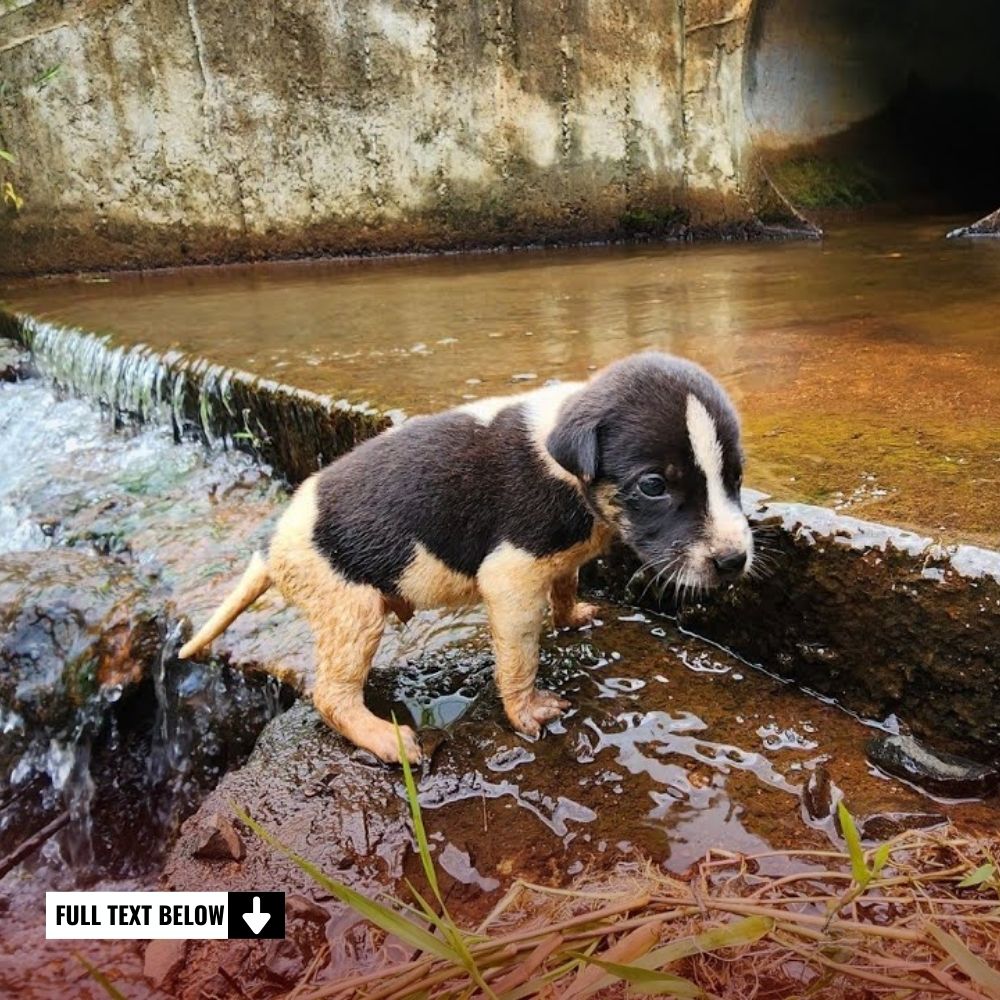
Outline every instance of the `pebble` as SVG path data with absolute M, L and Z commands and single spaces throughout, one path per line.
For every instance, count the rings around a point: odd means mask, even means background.
M 301 894 L 294 894 L 286 897 L 286 912 L 288 917 L 292 919 L 299 919 L 321 924 L 325 924 L 330 919 L 330 913 L 321 905 Z
M 245 855 L 245 848 L 243 842 L 232 821 L 218 813 L 212 813 L 202 828 L 198 842 L 192 853 L 192 857 L 208 860 L 218 860 L 241 861 Z
M 808 816 L 814 820 L 822 820 L 828 818 L 833 810 L 833 784 L 826 768 L 820 764 L 810 775 L 802 790 L 802 799 Z
M 953 799 L 986 797 L 1000 786 L 1000 770 L 957 755 L 931 750 L 909 735 L 888 735 L 878 737 L 869 742 L 866 751 L 869 761 L 885 773 L 907 781 L 932 794 Z

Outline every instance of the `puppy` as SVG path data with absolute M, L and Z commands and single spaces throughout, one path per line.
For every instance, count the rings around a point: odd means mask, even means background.
M 390 611 L 405 621 L 415 609 L 485 603 L 495 651 L 495 677 L 506 713 L 516 730 L 532 736 L 569 706 L 555 694 L 535 687 L 540 635 L 549 606 L 556 626 L 580 627 L 590 621 L 597 609 L 577 601 L 577 570 L 620 536 L 657 574 L 682 586 L 705 588 L 736 579 L 750 568 L 754 542 L 739 501 L 743 462 L 737 416 L 722 388 L 701 367 L 655 351 L 615 362 L 587 382 L 558 384 L 525 394 L 483 400 L 435 415 L 414 418 L 362 444 L 302 484 L 278 524 L 266 559 L 256 553 L 238 586 L 180 653 L 185 659 L 205 647 L 272 584 L 305 614 L 315 635 L 318 663 L 313 702 L 326 721 L 350 740 L 388 762 L 399 760 L 394 727 L 365 708 L 362 689 Z M 410 727 L 401 727 L 405 754 L 416 763 L 421 746 Z

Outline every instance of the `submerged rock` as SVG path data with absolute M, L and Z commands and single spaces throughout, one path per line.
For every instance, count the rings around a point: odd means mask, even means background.
M 9 341 L 0 339 L 0 382 L 9 382 L 18 381 L 27 377 L 31 372 L 31 356 L 29 352 L 19 348 Z
M 935 795 L 954 799 L 987 796 L 1000 787 L 1000 770 L 956 755 L 930 750 L 910 735 L 889 735 L 873 739 L 866 748 L 868 759 L 877 767 L 888 774 L 910 782 Z
M 9 774 L 27 739 L 47 741 L 71 733 L 86 723 L 86 710 L 102 692 L 108 700 L 117 700 L 122 691 L 148 675 L 163 643 L 163 629 L 160 611 L 127 567 L 86 552 L 54 548 L 44 553 L 9 553 L 0 558 L 0 705 L 8 717 L 0 732 L 0 773 Z
M 948 822 L 947 817 L 939 813 L 922 813 L 886 812 L 867 817 L 860 823 L 860 834 L 863 840 L 883 842 L 907 831 L 929 829 Z

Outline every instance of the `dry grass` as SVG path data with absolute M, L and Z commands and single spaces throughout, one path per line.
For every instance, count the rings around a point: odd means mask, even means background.
M 371 1000 L 411 1000 L 434 997 L 560 997 L 647 995 L 734 998 L 873 998 L 960 997 L 969 1000 L 1000 1000 L 1000 885 L 995 865 L 1000 853 L 1000 838 L 971 838 L 952 831 L 905 833 L 874 852 L 796 851 L 746 856 L 714 850 L 683 880 L 652 870 L 615 881 L 583 881 L 567 891 L 517 882 L 478 928 L 462 932 L 475 975 L 448 958 L 416 950 L 412 960 L 335 982 L 321 982 L 324 972 L 317 967 L 291 994 L 297 1000 L 364 998 Z M 435 922 L 425 915 L 424 926 L 433 931 Z

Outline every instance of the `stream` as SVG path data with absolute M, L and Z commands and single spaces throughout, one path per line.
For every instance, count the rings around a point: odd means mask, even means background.
M 399 775 L 355 753 L 321 724 L 305 701 L 283 714 L 312 670 L 307 631 L 270 595 L 240 620 L 208 664 L 181 664 L 175 657 L 180 609 L 198 618 L 230 585 L 248 551 L 263 541 L 284 496 L 283 489 L 241 455 L 176 444 L 164 427 L 116 434 L 88 402 L 59 398 L 42 382 L 0 385 L 0 512 L 5 528 L 0 567 L 0 611 L 7 624 L 2 651 L 5 711 L 0 746 L 6 776 L 0 804 L 0 845 L 8 858 L 62 815 L 66 822 L 0 880 L 5 931 L 0 952 L 0 990 L 23 996 L 100 996 L 64 945 L 41 942 L 42 893 L 50 887 L 153 887 L 165 866 L 173 887 L 205 887 L 206 875 L 177 831 L 205 797 L 247 804 L 277 829 L 322 821 L 307 841 L 322 864 L 372 891 L 393 886 L 412 864 Z M 490 682 L 491 660 L 482 613 L 420 614 L 409 625 L 389 627 L 367 697 L 378 712 L 412 718 L 436 752 L 420 786 L 427 823 L 456 912 L 476 917 L 512 876 L 559 881 L 587 869 L 637 864 L 647 857 L 678 873 L 715 845 L 746 851 L 830 842 L 832 799 L 844 788 L 863 823 L 883 835 L 908 818 L 933 825 L 949 817 L 982 827 L 996 820 L 989 804 L 942 804 L 874 773 L 863 756 L 872 727 L 677 629 L 671 620 L 604 602 L 599 628 L 545 637 L 542 681 L 567 693 L 575 707 L 536 744 L 509 732 Z M 103 942 L 81 949 L 133 996 L 147 996 L 139 944 Z M 343 920 L 328 926 L 328 944 L 346 963 Z M 267 859 L 248 862 L 244 878 L 276 877 Z M 226 885 L 234 876 L 224 865 L 217 875 Z
M 989 545 L 1000 523 L 1000 377 L 995 319 L 1000 302 L 1000 247 L 942 242 L 945 219 L 844 227 L 824 243 L 763 246 L 619 247 L 363 262 L 335 261 L 7 283 L 0 296 L 46 325 L 53 350 L 63 325 L 199 356 L 360 403 L 414 412 L 586 372 L 629 350 L 656 345 L 695 357 L 720 374 L 746 416 L 750 482 L 776 493 Z M 238 803 L 337 877 L 368 893 L 395 891 L 416 869 L 400 775 L 351 748 L 322 724 L 306 699 L 313 668 L 309 631 L 272 591 L 237 621 L 203 662 L 181 663 L 175 656 L 187 620 L 202 621 L 266 540 L 288 492 L 269 469 L 217 442 L 176 441 L 169 412 L 138 428 L 112 425 L 108 407 L 63 395 L 39 376 L 0 386 L 0 995 L 50 997 L 103 996 L 68 946 L 43 941 L 45 889 L 273 886 L 323 901 L 309 881 L 243 830 L 246 858 L 207 863 L 196 851 L 206 820 Z M 582 632 L 550 632 L 543 638 L 542 683 L 564 692 L 574 707 L 534 743 L 509 730 L 491 683 L 492 659 L 482 612 L 428 613 L 388 627 L 366 695 L 375 712 L 413 721 L 431 752 L 418 786 L 427 827 L 453 912 L 466 921 L 481 919 L 515 877 L 561 885 L 577 874 L 653 864 L 680 874 L 712 848 L 749 852 L 832 843 L 834 802 L 844 793 L 869 842 L 909 825 L 995 829 L 996 800 L 941 802 L 873 769 L 864 750 L 871 736 L 899 729 L 897 718 L 861 719 L 678 627 L 675 620 L 598 596 L 601 623 Z M 334 968 L 365 967 L 382 946 L 353 916 L 338 911 L 320 931 L 292 935 L 288 952 L 262 954 L 232 976 L 265 997 L 286 991 L 323 944 Z M 159 996 L 143 976 L 141 942 L 87 942 L 78 949 L 130 997 Z M 156 372 L 140 368 L 113 374 L 139 383 Z M 984 287 L 973 305 L 966 300 L 970 281 Z M 85 370 L 94 354 L 63 360 Z M 109 369 L 91 374 L 105 389 Z

